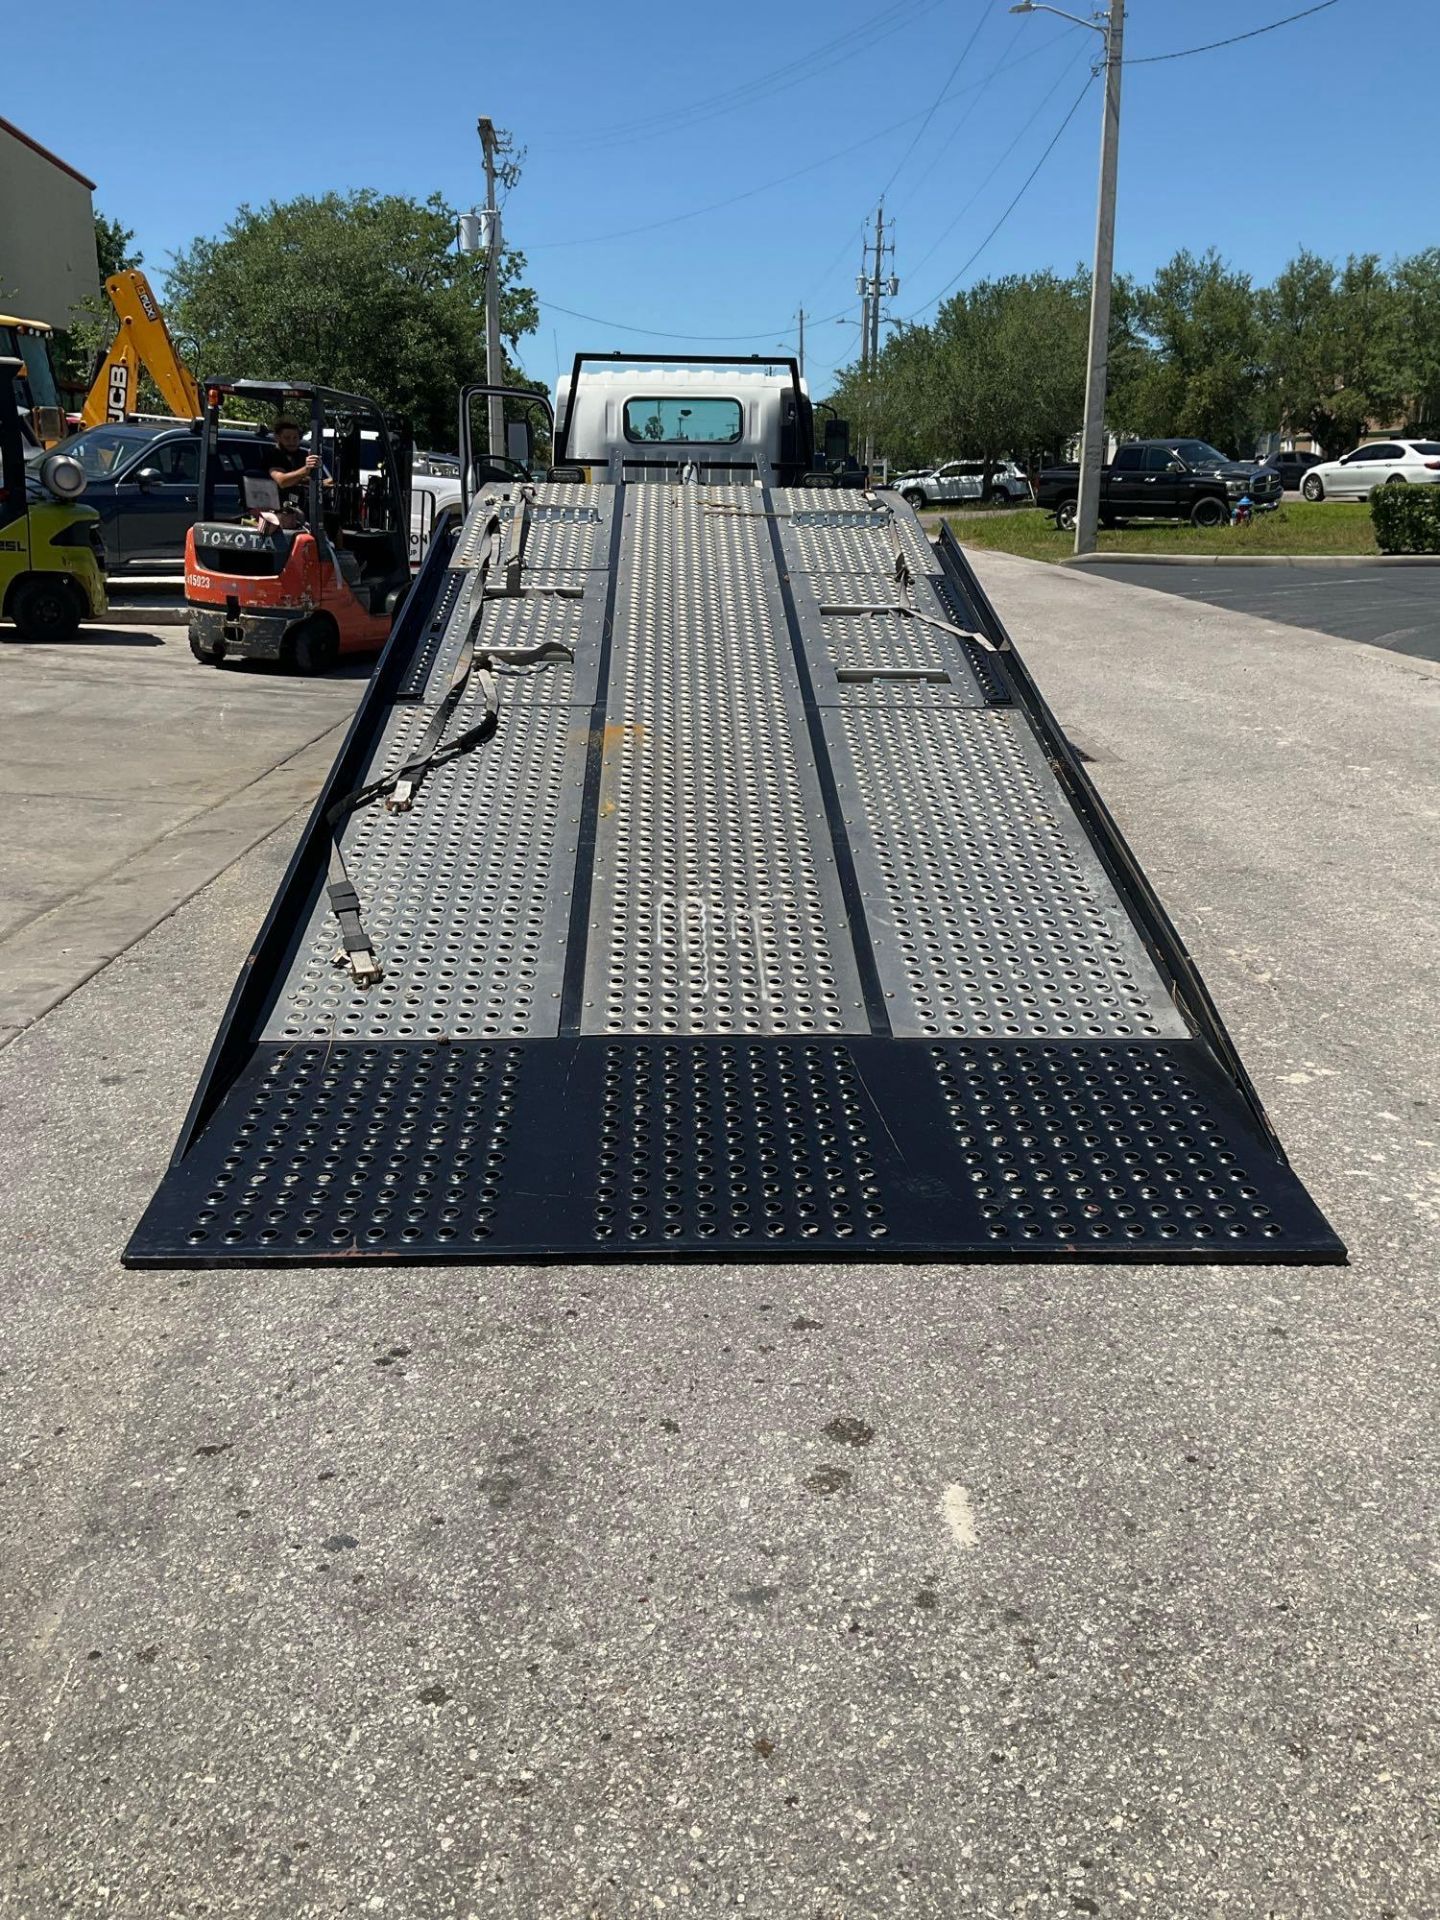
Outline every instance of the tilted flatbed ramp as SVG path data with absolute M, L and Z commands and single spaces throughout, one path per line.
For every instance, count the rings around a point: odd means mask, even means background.
M 1288 1165 L 1196 972 L 948 532 L 936 549 L 893 495 L 646 481 L 545 486 L 488 496 L 433 548 L 235 992 L 166 1177 L 125 1253 L 131 1266 L 388 1260 L 993 1259 L 1339 1261 L 1345 1251 Z M 462 669 L 446 739 L 469 741 L 418 780 L 410 811 L 369 803 L 338 814 L 344 863 L 383 979 L 363 989 L 341 963 L 327 885 L 333 807 L 435 743 L 430 720 Z M 464 679 L 471 642 L 495 657 Z

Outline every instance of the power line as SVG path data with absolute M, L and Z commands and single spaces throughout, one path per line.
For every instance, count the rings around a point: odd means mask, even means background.
M 1089 57 L 1089 48 L 1084 47 L 1078 58 L 1069 62 L 1063 69 L 987 174 L 978 184 L 970 197 L 956 213 L 921 259 L 908 269 L 912 276 L 919 273 L 981 196 L 988 185 L 1002 169 L 1061 86 L 1070 78 L 1080 61 Z
M 877 198 L 883 201 L 920 141 L 958 73 L 966 60 L 986 22 L 993 13 L 998 0 L 990 0 L 990 4 L 982 9 L 971 33 L 940 89 L 924 115 L 922 122 Z
M 1318 13 L 1338 4 L 1338 0 L 1319 0 L 1317 4 L 1253 30 L 1210 43 L 1169 53 L 1124 60 L 1122 64 L 1126 66 L 1161 63 L 1215 50 L 1257 37 Z
M 570 248 L 637 236 L 695 219 L 751 199 L 825 167 L 837 160 L 854 156 L 855 146 L 853 139 L 844 146 L 790 172 L 720 200 L 674 215 L 626 229 L 582 236 L 568 240 L 541 242 L 527 249 L 527 253 Z M 919 114 L 910 114 L 887 126 L 872 130 L 869 137 L 878 138 L 912 122 Z
M 857 231 L 863 242 L 867 224 L 862 220 L 857 229 L 852 229 L 825 269 L 804 297 L 809 300 L 817 291 L 827 283 L 840 262 L 852 249 Z
M 632 121 L 617 130 L 552 143 L 576 148 L 619 145 L 655 138 L 735 110 L 738 106 L 788 90 L 817 74 L 856 56 L 939 5 L 941 0 L 896 0 L 890 7 L 801 57 L 732 88 L 673 109 Z
M 592 324 L 651 338 L 676 340 L 697 343 L 719 342 L 730 343 L 770 339 L 787 332 L 794 316 L 790 316 L 777 326 L 740 334 L 699 335 L 679 332 L 672 329 L 650 329 L 570 309 L 536 295 L 537 305 Z M 813 321 L 812 325 L 823 325 L 842 317 L 839 312 Z
M 946 295 L 969 270 L 1003 226 L 1041 170 L 1088 93 L 1096 76 L 1092 73 L 1087 78 L 1079 93 L 1030 173 L 1004 211 L 968 259 L 945 286 L 903 318 L 907 324 Z
M 695 344 L 721 344 L 744 343 L 760 340 L 772 340 L 787 333 L 790 323 L 789 317 L 778 325 L 743 333 L 706 335 L 680 332 L 670 328 L 648 328 L 628 322 L 622 322 L 572 309 L 537 295 L 537 304 L 566 316 L 620 332 L 635 334 L 647 338 L 678 341 Z M 1037 162 L 1035 167 L 998 220 L 956 276 L 935 295 L 905 316 L 906 321 L 912 320 L 945 294 L 969 268 L 993 239 L 1026 192 L 1065 130 L 1094 78 L 1093 74 L 1088 77 L 1085 85 Z M 828 324 L 848 316 L 848 309 L 842 309 L 829 315 L 821 316 L 811 324 L 818 326 Z M 1041 109 L 1057 88 L 1058 81 L 1042 99 Z M 750 189 L 748 195 L 736 197 L 750 197 L 769 188 Z M 1026 55 L 1008 65 L 1016 66 L 1032 56 Z M 1022 130 L 1022 135 L 1011 145 L 1017 145 L 1018 141 L 1036 116 L 1032 115 L 1031 119 Z M 993 73 L 983 81 L 977 82 L 976 86 L 987 85 L 989 79 L 994 77 Z M 1054 41 L 1067 36 L 1059 34 L 1045 45 L 1055 45 Z M 673 220 L 654 224 L 658 225 L 673 224 Z M 906 120 L 913 120 L 920 115 L 909 115 Z M 961 94 L 971 92 L 973 88 L 963 89 Z M 844 244 L 847 249 L 852 242 L 848 239 Z M 1067 73 L 1073 70 L 1073 66 L 1066 69 Z M 782 182 L 771 182 L 772 187 Z M 692 216 L 677 216 L 674 218 L 684 218 Z M 800 171 L 814 170 L 808 168 Z M 526 251 L 539 250 L 533 248 Z
M 1061 41 L 1070 37 L 1078 29 L 1071 27 L 1063 30 L 1052 38 L 1040 42 L 1013 60 L 1003 60 L 976 82 L 960 90 L 953 98 L 957 101 L 966 98 L 972 93 L 982 91 L 999 75 L 1019 66 L 1037 57 Z M 812 298 L 829 280 L 842 260 L 854 244 L 855 231 L 853 228 L 850 234 L 819 277 L 805 296 L 807 300 Z M 914 185 L 918 187 L 920 181 L 926 178 L 948 149 L 942 147 L 935 157 L 926 167 Z M 862 240 L 866 230 L 866 223 L 862 220 L 858 230 Z M 1042 106 L 1053 94 L 1056 88 L 1052 87 L 1041 102 Z M 1009 44 L 1014 45 L 1019 36 L 1018 30 Z M 932 248 L 924 257 L 927 261 L 936 249 Z M 987 176 L 987 182 L 998 169 L 992 169 L 991 174 Z M 947 234 L 955 224 L 952 220 L 951 226 L 945 230 Z M 966 206 L 973 205 L 975 195 Z M 1036 116 L 1032 115 L 1032 121 L 1026 123 L 1028 127 Z M 1066 74 L 1072 69 L 1066 68 Z M 831 365 L 839 365 L 838 361 Z M 908 116 L 912 119 L 917 116 Z
M 951 150 L 948 144 L 942 144 L 936 151 L 912 182 L 908 191 L 911 201 L 922 184 L 927 180 L 941 162 L 951 156 Z M 1042 42 L 1033 50 L 1037 53 L 1042 53 L 1071 39 L 1083 29 L 1073 25 L 1064 28 L 1050 38 Z M 1019 61 L 1011 61 L 996 67 L 978 83 L 975 90 L 983 91 L 997 74 L 1008 70 L 1010 66 L 1016 65 Z M 1024 22 L 1018 23 L 1010 45 L 1014 44 L 1025 32 Z M 1053 85 L 1043 97 L 1042 104 L 1050 99 L 1056 89 Z M 1070 66 L 1065 67 L 1063 77 L 1068 76 L 1074 65 L 1073 61 Z M 993 178 L 996 168 L 986 178 Z M 975 195 L 967 205 L 974 204 Z M 909 270 L 913 273 L 916 269 L 912 266 Z M 1013 151 L 1015 142 L 1009 151 Z
M 587 234 L 569 239 L 528 243 L 526 255 L 551 250 L 564 250 L 642 235 L 704 216 L 761 195 L 829 165 L 855 156 L 856 148 L 853 139 L 845 145 L 782 176 L 778 176 L 720 200 L 626 229 Z M 1012 61 L 1004 63 L 953 96 L 955 103 L 984 88 L 997 76 L 1038 56 L 1074 31 L 1069 28 Z M 902 116 L 888 125 L 869 130 L 866 138 L 878 139 L 934 112 L 934 107 Z M 827 279 L 833 270 L 833 265 L 824 272 Z M 852 244 L 848 238 L 841 252 Z

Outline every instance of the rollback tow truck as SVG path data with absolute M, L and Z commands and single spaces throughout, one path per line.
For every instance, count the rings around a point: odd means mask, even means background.
M 164 1179 L 125 1253 L 132 1266 L 336 1261 L 1341 1261 L 1345 1250 L 1295 1175 L 1195 967 L 949 530 L 933 545 L 897 494 L 834 487 L 815 461 L 813 414 L 794 362 L 692 362 L 579 355 L 561 394 L 547 479 L 485 478 L 470 452 L 471 388 L 461 399 L 463 519 L 440 526 L 234 993 Z

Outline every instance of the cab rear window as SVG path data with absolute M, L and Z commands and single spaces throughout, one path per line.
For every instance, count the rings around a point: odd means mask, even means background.
M 738 443 L 743 433 L 743 410 L 739 400 L 727 397 L 692 397 L 688 399 L 640 396 L 626 400 L 624 407 L 624 430 L 626 439 L 634 443 L 662 445 L 722 445 Z

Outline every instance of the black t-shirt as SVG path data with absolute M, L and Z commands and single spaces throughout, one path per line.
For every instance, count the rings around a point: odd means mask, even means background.
M 308 451 L 301 445 L 291 453 L 277 443 L 272 447 L 267 469 L 272 478 L 281 473 L 291 473 L 304 468 Z M 282 509 L 292 509 L 301 513 L 308 511 L 309 501 L 309 477 L 303 475 L 299 480 L 280 488 L 280 505 Z

